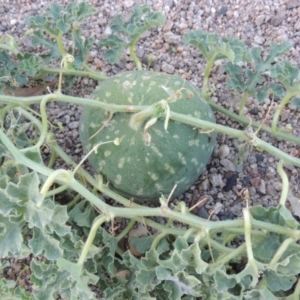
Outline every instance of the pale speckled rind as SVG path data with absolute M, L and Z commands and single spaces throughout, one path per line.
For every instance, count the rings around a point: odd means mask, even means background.
M 190 126 L 170 120 L 167 133 L 164 129 L 164 119 L 159 119 L 153 127 L 148 131 L 151 136 L 151 146 L 146 146 L 143 139 L 143 128 L 136 132 L 128 126 L 131 113 L 118 113 L 114 115 L 111 124 L 90 140 L 89 139 L 103 124 L 108 117 L 102 109 L 86 106 L 83 111 L 81 118 L 80 135 L 83 146 L 86 153 L 95 144 L 122 137 L 121 145 L 116 146 L 112 143 L 99 146 L 97 155 L 93 154 L 88 159 L 97 172 L 101 172 L 109 182 L 111 187 L 125 197 L 133 197 L 138 200 L 158 201 L 161 194 L 168 195 L 175 184 L 179 184 L 173 195 L 177 196 L 189 188 L 189 187 L 205 169 L 215 144 L 216 134 L 213 132 L 209 134 L 201 134 Z M 134 71 L 119 74 L 101 83 L 100 87 L 93 93 L 92 98 L 110 103 L 126 105 L 149 105 L 169 97 L 169 91 L 176 91 L 184 86 L 180 92 L 181 98 L 169 104 L 172 111 L 189 115 L 209 121 L 215 121 L 212 110 L 194 86 L 177 76 L 147 71 Z

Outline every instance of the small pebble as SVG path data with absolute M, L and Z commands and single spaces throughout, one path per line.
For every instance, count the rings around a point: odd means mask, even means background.
M 204 219 L 208 219 L 210 215 L 205 207 L 202 207 L 198 209 L 196 214 L 200 217 Z
M 227 12 L 227 7 L 226 6 L 222 6 L 220 10 L 219 9 L 219 13 L 221 16 L 225 16 Z
M 181 40 L 181 36 L 173 34 L 172 32 L 166 32 L 163 36 L 165 41 L 167 42 L 165 43 L 172 44 L 178 44 Z
M 265 194 L 266 194 L 266 185 L 265 181 L 261 179 L 260 182 L 260 183 L 257 189 L 260 193 Z
M 79 121 L 72 121 L 74 122 L 70 122 L 68 125 L 69 128 L 71 129 L 75 129 L 79 127 Z
M 228 146 L 224 144 L 225 145 L 221 145 L 219 149 L 218 155 L 220 159 L 222 159 L 228 156 L 230 152 L 230 148 Z
M 257 16 L 255 20 L 255 24 L 258 26 L 260 26 L 264 23 L 265 17 L 264 15 L 260 15 L 258 16 Z
M 175 67 L 169 64 L 166 64 L 166 63 L 162 65 L 162 71 L 163 71 L 169 74 L 173 74 L 175 70 Z
M 274 189 L 277 191 L 281 191 L 282 189 L 282 183 L 278 181 L 275 181 L 273 184 Z
M 276 26 L 274 27 L 278 26 L 282 23 L 283 17 L 280 15 L 276 15 L 272 17 L 270 21 L 272 26 Z
M 227 171 L 231 171 L 235 172 L 236 171 L 236 167 L 230 160 L 226 159 L 221 159 L 220 162 L 221 165 L 224 166 L 225 170 Z
M 223 190 L 227 192 L 231 190 L 232 190 L 232 189 L 236 182 L 237 176 L 237 175 L 235 172 L 227 181 L 225 186 L 224 186 Z

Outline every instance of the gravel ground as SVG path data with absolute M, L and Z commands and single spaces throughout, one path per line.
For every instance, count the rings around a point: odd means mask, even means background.
M 89 0 L 97 9 L 98 13 L 83 27 L 83 35 L 95 38 L 95 43 L 88 59 L 90 67 L 110 75 L 133 69 L 134 65 L 128 54 L 124 53 L 121 62 L 112 66 L 102 59 L 102 50 L 96 47 L 98 40 L 110 32 L 109 21 L 112 17 L 123 12 L 129 12 L 133 4 L 151 4 L 154 9 L 163 12 L 168 18 L 163 28 L 159 28 L 145 34 L 137 46 L 137 54 L 143 61 L 151 53 L 158 57 L 152 69 L 169 73 L 182 75 L 197 86 L 201 86 L 205 62 L 197 50 L 180 42 L 180 36 L 188 30 L 201 28 L 209 32 L 215 32 L 223 36 L 235 35 L 250 46 L 261 46 L 267 49 L 271 41 L 289 40 L 294 44 L 290 51 L 284 58 L 290 60 L 294 66 L 300 67 L 300 0 L 294 0 L 181 0 L 152 0 L 129 1 Z M 266 207 L 277 205 L 282 187 L 281 181 L 276 171 L 277 159 L 266 153 L 261 153 L 254 150 L 245 158 L 243 165 L 235 166 L 234 162 L 238 152 L 235 139 L 220 134 L 211 160 L 206 170 L 188 191 L 172 202 L 175 204 L 182 199 L 191 205 L 204 195 L 208 198 L 204 206 L 195 212 L 203 217 L 207 217 L 211 209 L 220 209 L 220 215 L 214 215 L 212 219 L 241 217 L 244 204 L 239 192 L 244 188 L 249 189 L 251 205 L 260 204 Z M 64 130 L 57 133 L 58 141 L 78 163 L 83 156 L 78 133 L 78 124 L 81 108 L 71 105 L 50 104 L 48 108 L 49 118 L 52 123 L 63 122 Z M 43 12 L 50 1 L 35 1 L 25 0 L 19 1 L 3 0 L 0 4 L 0 34 L 9 33 L 16 37 L 24 33 L 24 18 Z M 234 112 L 237 108 L 237 100 L 240 95 L 231 93 L 225 85 L 225 76 L 219 64 L 212 69 L 211 82 L 218 88 L 211 99 Z M 250 97 L 245 111 L 253 120 L 262 121 L 266 115 L 271 99 L 267 99 L 259 104 Z M 295 136 L 300 136 L 300 115 L 294 106 L 288 105 L 282 113 L 280 120 L 282 126 L 291 123 Z M 88 98 L 98 83 L 92 79 L 78 79 L 75 86 L 69 94 Z M 300 157 L 300 147 L 288 142 L 275 139 L 264 133 L 260 133 L 260 137 L 292 155 Z M 300 169 L 288 165 L 286 169 L 294 197 L 300 196 Z M 235 128 L 241 128 L 238 124 L 217 113 L 217 122 Z M 10 273 L 17 274 L 18 261 L 12 261 Z M 231 189 L 227 191 L 227 182 L 235 178 Z M 56 2 L 63 4 L 70 2 L 61 0 Z

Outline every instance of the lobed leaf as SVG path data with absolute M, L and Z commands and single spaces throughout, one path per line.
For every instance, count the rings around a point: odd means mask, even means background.
M 21 235 L 22 229 L 25 224 L 24 220 L 20 217 L 12 217 L 14 216 L 5 217 L 0 214 L 0 258 L 4 258 L 12 255 L 17 257 L 22 248 L 23 236 Z
M 274 61 L 276 57 L 283 54 L 287 52 L 290 47 L 290 42 L 285 41 L 280 44 L 275 43 L 271 41 L 269 52 L 264 59 L 262 56 L 262 47 L 254 47 L 249 51 L 250 59 L 252 62 L 251 70 L 248 66 L 245 70 L 231 62 L 227 62 L 224 66 L 225 71 L 228 73 L 229 77 L 227 84 L 229 87 L 234 88 L 247 93 L 255 97 L 260 101 L 264 100 L 267 95 L 268 88 L 260 86 L 265 80 L 264 76 L 271 68 Z
M 55 36 L 59 35 L 61 33 L 65 33 L 69 31 L 73 25 L 74 22 L 79 23 L 83 22 L 88 18 L 96 13 L 96 9 L 90 4 L 86 4 L 85 2 L 75 3 L 70 2 L 65 9 L 60 5 L 56 3 L 51 3 L 46 10 L 46 16 L 38 15 L 30 17 L 26 19 L 26 24 L 30 27 L 36 28 L 44 30 Z
M 41 299 L 50 300 L 54 299 L 59 294 L 62 298 L 71 299 L 95 299 L 94 293 L 89 289 L 88 284 L 94 284 L 98 281 L 96 276 L 85 271 L 81 272 L 80 268 L 75 264 L 61 258 L 58 259 L 56 264 L 50 261 L 40 262 L 36 260 L 33 260 L 30 267 L 33 272 L 31 279 L 35 286 L 33 294 L 36 299 Z
M 129 23 L 125 23 L 122 15 L 118 15 L 112 18 L 111 23 L 111 28 L 116 34 L 112 34 L 103 39 L 99 43 L 99 47 L 113 47 L 104 52 L 104 58 L 110 62 L 108 63 L 116 63 L 120 58 L 121 52 L 125 49 L 130 46 L 134 46 L 137 41 L 142 34 L 151 28 L 157 26 L 161 26 L 165 23 L 165 18 L 162 13 L 158 12 L 150 12 L 150 6 L 146 5 L 142 6 L 137 5 L 133 7 L 133 12 L 129 21 Z M 122 34 L 124 37 L 124 39 L 119 38 L 118 34 Z
M 206 33 L 201 30 L 192 30 L 184 34 L 182 40 L 184 42 L 195 46 L 202 54 L 207 60 L 213 62 L 218 60 L 227 58 L 233 63 L 235 63 L 248 58 L 246 46 L 242 41 L 233 37 L 227 38 L 223 37 L 219 38 L 216 34 Z
M 300 98 L 295 97 L 291 99 L 291 104 L 292 104 L 298 108 L 300 108 Z

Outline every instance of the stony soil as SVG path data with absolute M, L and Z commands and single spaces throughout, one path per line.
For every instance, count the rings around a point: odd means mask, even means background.
M 204 60 L 194 48 L 181 43 L 181 35 L 189 29 L 202 29 L 209 32 L 215 32 L 223 36 L 234 35 L 250 46 L 262 46 L 266 51 L 271 41 L 290 40 L 293 44 L 290 52 L 281 59 L 289 59 L 293 65 L 300 67 L 300 0 L 294 0 L 152 0 L 123 1 L 89 0 L 97 9 L 98 13 L 83 27 L 83 35 L 95 38 L 95 43 L 88 58 L 89 66 L 110 75 L 135 68 L 128 54 L 124 53 L 120 62 L 112 66 L 102 59 L 102 50 L 96 46 L 99 39 L 110 32 L 109 20 L 117 14 L 130 12 L 132 5 L 146 3 L 152 5 L 154 9 L 162 12 L 168 17 L 164 27 L 145 33 L 137 46 L 137 55 L 145 62 L 149 54 L 154 54 L 157 58 L 152 70 L 166 72 L 172 74 L 179 74 L 200 87 L 204 69 Z M 203 217 L 208 217 L 211 209 L 217 209 L 220 213 L 211 217 L 215 219 L 234 218 L 241 216 L 242 209 L 245 204 L 240 194 L 242 188 L 248 188 L 250 195 L 250 205 L 260 204 L 266 207 L 277 205 L 282 187 L 281 181 L 276 171 L 278 160 L 267 153 L 262 153 L 253 149 L 245 158 L 242 164 L 236 166 L 235 162 L 238 152 L 236 139 L 220 134 L 211 160 L 206 170 L 189 190 L 172 203 L 184 200 L 190 205 L 206 194 L 207 200 L 204 206 L 194 212 Z M 54 124 L 62 122 L 65 130 L 57 132 L 58 140 L 75 161 L 79 162 L 83 155 L 78 134 L 78 124 L 81 108 L 72 105 L 52 104 L 48 106 L 49 120 Z M 29 16 L 42 13 L 50 1 L 19 1 L 3 0 L 0 4 L 0 34 L 7 33 L 17 37 L 24 33 L 24 19 Z M 213 69 L 210 82 L 215 84 L 217 91 L 212 95 L 214 101 L 233 111 L 237 109 L 240 95 L 229 90 L 225 83 L 226 76 L 221 66 L 217 64 Z M 300 137 L 300 114 L 293 105 L 287 105 L 280 118 L 281 126 L 291 124 L 293 128 L 293 135 Z M 260 104 L 249 97 L 245 112 L 250 118 L 261 122 L 265 117 L 271 101 L 269 98 Z M 98 83 L 92 79 L 79 79 L 69 94 L 88 98 Z M 300 158 L 300 147 L 288 142 L 272 138 L 267 133 L 259 133 L 260 137 L 292 155 Z M 294 199 L 300 196 L 300 169 L 289 165 L 286 169 Z M 240 128 L 240 125 L 217 113 L 217 122 L 235 128 Z M 19 262 L 13 260 L 10 268 L 5 275 L 13 279 L 19 271 Z M 229 190 L 224 187 L 234 174 L 238 175 Z M 60 0 L 59 3 L 64 4 L 69 1 Z

